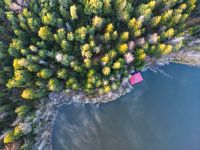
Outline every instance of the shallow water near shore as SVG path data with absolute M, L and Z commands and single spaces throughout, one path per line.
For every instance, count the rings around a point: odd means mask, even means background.
M 74 103 L 69 105 L 64 105 L 60 108 L 53 127 L 52 140 L 53 150 L 199 150 L 200 148 L 200 69 L 198 68 L 177 64 L 172 64 L 160 68 L 170 76 L 166 76 L 160 73 L 156 73 L 149 70 L 143 73 L 144 81 L 134 87 L 134 90 L 128 94 L 115 101 L 99 105 Z

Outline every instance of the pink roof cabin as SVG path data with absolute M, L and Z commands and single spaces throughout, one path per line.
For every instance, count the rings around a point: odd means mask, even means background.
M 130 84 L 133 85 L 137 84 L 138 83 L 143 81 L 143 79 L 141 73 L 137 73 L 133 75 L 132 75 L 130 79 Z

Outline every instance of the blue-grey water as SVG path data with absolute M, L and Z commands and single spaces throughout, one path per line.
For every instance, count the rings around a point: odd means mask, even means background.
M 200 150 L 200 69 L 176 64 L 172 64 L 160 68 L 170 75 L 169 77 L 159 73 L 155 73 L 151 71 L 147 71 L 143 73 L 144 80 L 145 81 L 135 86 L 133 92 L 122 97 L 119 100 L 104 104 L 96 105 L 89 104 L 85 105 L 76 103 L 77 104 L 65 105 L 60 108 L 53 130 L 53 150 Z

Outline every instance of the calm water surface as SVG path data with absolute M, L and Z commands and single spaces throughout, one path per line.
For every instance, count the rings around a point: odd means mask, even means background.
M 132 93 L 128 94 L 113 102 L 99 105 L 86 105 L 75 103 L 77 104 L 66 105 L 60 108 L 53 130 L 53 150 L 200 150 L 200 69 L 189 67 L 183 65 L 171 64 L 171 65 L 160 68 L 171 76 L 167 77 L 162 74 L 149 71 L 143 72 L 144 82 L 136 86 Z

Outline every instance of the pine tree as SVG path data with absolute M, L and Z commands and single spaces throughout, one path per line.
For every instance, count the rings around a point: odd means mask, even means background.
M 53 35 L 50 30 L 47 26 L 43 26 L 45 27 L 40 27 L 38 34 L 41 39 L 46 40 L 52 40 L 53 38 L 52 39 Z
M 49 69 L 44 69 L 40 70 L 37 74 L 37 76 L 44 79 L 48 79 L 53 75 L 53 71 Z
M 85 5 L 84 12 L 89 15 L 96 14 L 94 15 L 101 14 L 102 13 L 103 1 L 104 0 L 86 0 L 85 3 Z
M 70 10 L 71 20 L 79 19 L 78 18 L 77 11 L 77 7 L 75 5 L 71 5 L 73 6 L 70 6 Z

